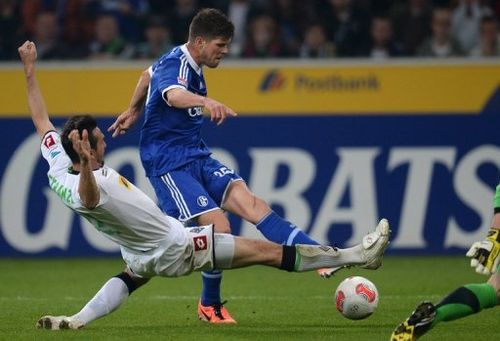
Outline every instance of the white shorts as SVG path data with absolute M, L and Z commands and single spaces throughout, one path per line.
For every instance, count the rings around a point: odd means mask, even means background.
M 213 226 L 211 225 L 188 228 L 183 227 L 182 223 L 178 222 L 179 225 L 172 226 L 172 230 L 168 239 L 164 240 L 157 248 L 143 252 L 121 247 L 122 257 L 132 272 L 141 277 L 150 278 L 155 276 L 172 277 L 187 275 L 196 270 L 213 270 L 214 260 L 213 243 L 214 245 Z

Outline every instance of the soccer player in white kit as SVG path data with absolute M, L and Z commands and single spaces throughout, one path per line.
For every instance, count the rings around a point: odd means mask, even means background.
M 364 237 L 361 243 L 351 248 L 343 249 L 328 246 L 304 245 L 287 246 L 264 241 L 237 237 L 227 234 L 214 233 L 211 225 L 186 229 L 181 222 L 165 215 L 149 197 L 113 169 L 104 165 L 105 142 L 104 137 L 95 120 L 89 115 L 72 117 L 66 123 L 61 134 L 56 131 L 49 118 L 35 75 L 36 45 L 28 40 L 18 50 L 23 63 L 27 83 L 28 101 L 34 125 L 41 139 L 41 151 L 49 166 L 48 177 L 50 186 L 67 206 L 87 219 L 99 231 L 119 245 L 126 267 L 124 271 L 106 282 L 96 295 L 74 316 L 44 316 L 38 320 L 36 327 L 55 330 L 64 329 L 79 329 L 94 320 L 110 313 L 119 307 L 133 291 L 155 276 L 172 277 L 186 275 L 195 270 L 236 268 L 257 264 L 267 265 L 289 271 L 306 271 L 327 267 L 358 265 L 372 270 L 380 267 L 384 252 L 389 242 L 390 229 L 387 220 L 382 219 L 376 229 Z

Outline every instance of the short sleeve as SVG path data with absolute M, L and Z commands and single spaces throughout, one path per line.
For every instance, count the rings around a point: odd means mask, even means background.
M 188 87 L 189 68 L 187 60 L 185 58 L 177 59 L 172 58 L 161 61 L 161 62 L 154 71 L 154 75 L 158 80 L 158 87 L 157 89 L 163 96 L 165 92 L 174 88 L 180 88 L 187 89 Z
M 61 142 L 61 138 L 59 134 L 55 131 L 49 131 L 43 136 L 41 143 L 41 151 L 42 155 L 47 161 L 49 165 L 50 169 L 59 169 L 63 168 L 67 169 L 71 165 L 71 161 L 64 150 Z

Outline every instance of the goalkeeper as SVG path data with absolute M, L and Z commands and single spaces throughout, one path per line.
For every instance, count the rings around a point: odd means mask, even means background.
M 407 320 L 398 325 L 391 336 L 391 341 L 404 341 L 416 340 L 440 322 L 456 320 L 477 313 L 486 308 L 491 308 L 500 303 L 500 269 L 499 265 L 500 259 L 500 183 L 496 188 L 496 192 L 493 200 L 494 212 L 490 231 L 484 240 L 473 244 L 466 255 L 471 258 L 471 265 L 478 274 L 491 275 L 487 283 L 477 284 L 468 284 L 458 288 L 452 292 L 436 305 L 429 302 L 422 302 Z

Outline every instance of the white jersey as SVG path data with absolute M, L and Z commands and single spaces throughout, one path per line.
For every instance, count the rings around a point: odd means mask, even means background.
M 187 245 L 189 238 L 188 234 L 178 221 L 165 215 L 149 197 L 113 169 L 105 166 L 93 172 L 100 194 L 100 200 L 96 208 L 89 210 L 83 206 L 79 196 L 78 189 L 80 176 L 78 172 L 72 171 L 72 163 L 61 144 L 60 135 L 54 131 L 50 131 L 42 138 L 41 149 L 42 154 L 49 164 L 48 178 L 50 186 L 68 207 L 84 217 L 98 230 L 103 233 L 110 239 L 123 247 L 137 251 L 146 251 L 156 248 L 168 239 L 170 245 Z

